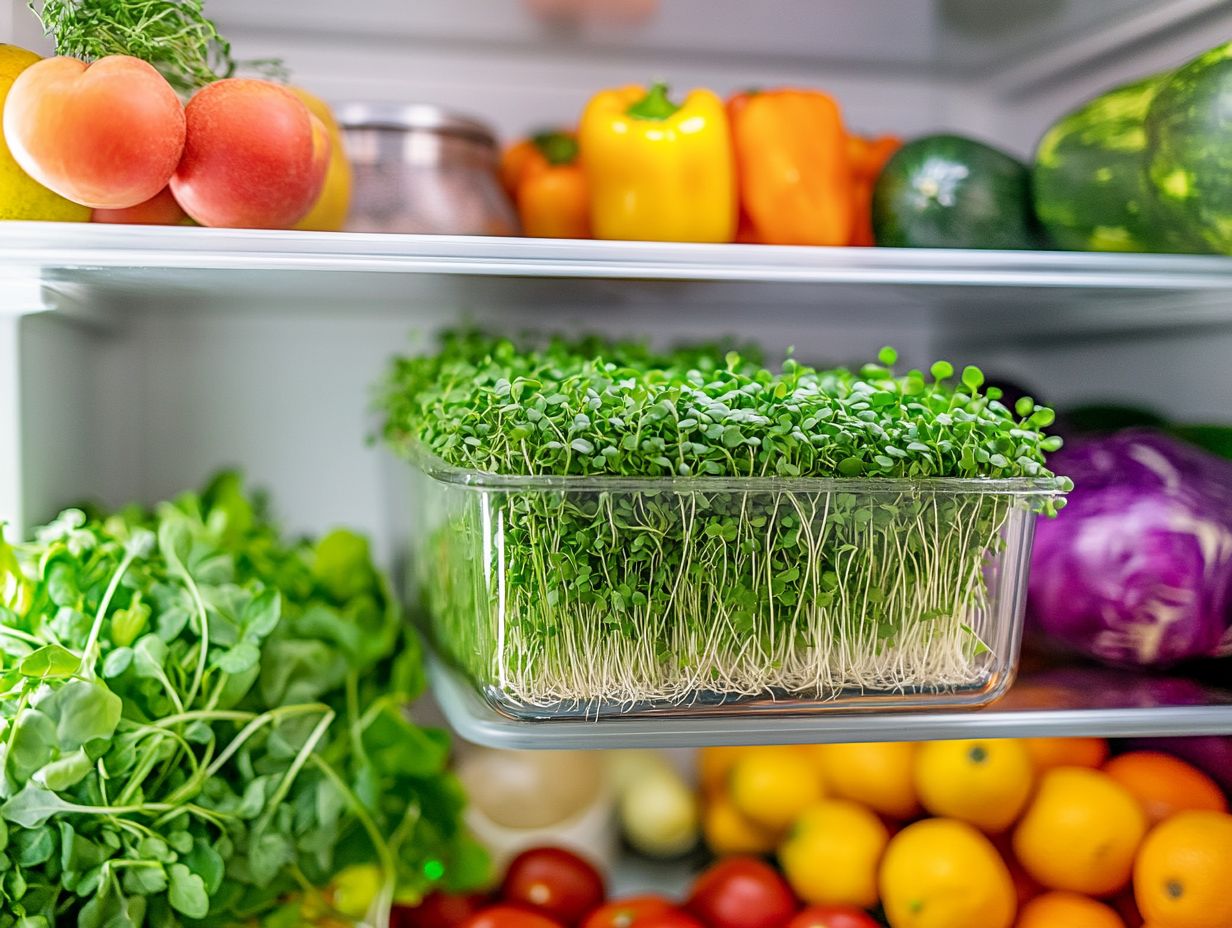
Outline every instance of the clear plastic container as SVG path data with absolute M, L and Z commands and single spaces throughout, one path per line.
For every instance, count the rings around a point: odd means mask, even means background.
M 991 703 L 1010 686 L 1017 658 L 1035 513 L 1058 492 L 1054 480 L 530 477 L 495 475 L 455 468 L 412 448 L 411 600 L 421 606 L 425 630 L 438 652 L 463 672 L 498 712 L 515 719 L 821 712 L 835 710 L 970 707 Z

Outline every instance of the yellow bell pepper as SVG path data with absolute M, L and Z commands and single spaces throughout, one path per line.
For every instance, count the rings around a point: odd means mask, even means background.
M 731 242 L 735 236 L 738 215 L 735 171 L 728 121 L 723 102 L 709 90 L 693 90 L 679 106 L 668 98 L 666 85 L 656 84 L 649 91 L 638 85 L 599 92 L 586 106 L 579 128 L 579 142 L 590 188 L 591 226 L 595 238 L 687 242 Z

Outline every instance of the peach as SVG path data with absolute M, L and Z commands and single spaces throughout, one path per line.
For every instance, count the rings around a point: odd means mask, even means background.
M 292 92 L 278 85 L 256 79 L 226 79 L 207 86 L 194 95 L 186 107 L 187 135 L 183 156 L 170 184 L 177 201 L 193 219 L 205 226 L 240 228 L 289 228 L 308 213 L 322 190 L 332 147 L 327 129 Z
M 93 208 L 121 209 L 145 202 L 166 186 L 179 161 L 185 140 L 185 111 L 171 86 L 149 63 L 129 56 L 109 56 L 90 64 L 69 57 L 48 58 L 29 67 L 17 77 L 9 93 L 3 115 L 4 136 L 17 163 L 35 180 L 68 200 Z
M 97 223 L 159 225 L 181 225 L 187 218 L 186 214 L 174 197 L 169 187 L 165 187 L 160 192 L 150 199 L 131 207 L 120 209 L 95 209 L 92 214 L 91 221 Z

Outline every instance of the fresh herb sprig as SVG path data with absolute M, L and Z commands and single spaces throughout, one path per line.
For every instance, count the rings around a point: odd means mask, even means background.
M 1043 457 L 1060 442 L 1043 434 L 1053 412 L 1026 399 L 1007 409 L 976 368 L 897 372 L 892 349 L 858 371 L 818 370 L 789 359 L 774 373 L 746 354 L 706 346 L 658 354 L 639 344 L 582 340 L 524 344 L 463 332 L 448 336 L 437 355 L 396 360 L 382 389 L 386 439 L 416 460 L 426 451 L 455 466 L 499 474 L 666 478 L 658 489 L 633 490 L 583 483 L 572 489 L 477 491 L 418 477 L 415 576 L 437 645 L 511 712 L 587 714 L 601 710 L 784 695 L 823 700 L 851 695 L 970 691 L 977 700 L 1005 655 L 989 654 L 1014 626 L 1012 569 L 998 569 L 997 557 L 1023 558 L 1023 532 L 1035 511 L 1057 507 L 1066 482 L 1052 477 Z M 782 482 L 799 477 L 859 479 L 835 489 Z M 1030 478 L 1015 488 L 979 490 L 984 478 Z M 930 487 L 929 478 L 970 478 L 976 487 Z M 742 488 L 699 478 L 774 478 Z
M 177 91 L 188 94 L 216 80 L 232 76 L 242 66 L 276 78 L 286 74 L 279 61 L 236 62 L 230 44 L 204 12 L 202 0 L 29 0 L 30 7 L 40 19 L 47 35 L 54 39 L 57 53 L 90 61 L 110 55 L 129 55 L 147 61 L 157 69 Z
M 421 729 L 406 719 L 405 705 L 423 686 L 418 650 L 361 538 L 339 530 L 314 543 L 285 540 L 231 474 L 223 475 L 201 495 L 189 494 L 150 513 L 135 508 L 110 516 L 69 509 L 27 544 L 0 550 L 0 928 L 70 924 L 93 928 L 303 924 L 307 912 L 334 912 L 327 886 L 339 874 L 376 873 L 373 917 L 387 910 L 396 889 L 415 895 L 439 879 L 465 883 L 483 860 L 459 828 L 460 791 L 445 771 L 448 747 L 444 733 Z

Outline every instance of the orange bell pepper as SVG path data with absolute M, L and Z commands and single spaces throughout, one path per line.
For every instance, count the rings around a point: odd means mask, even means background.
M 500 171 L 502 183 L 516 205 L 524 234 L 533 237 L 571 238 L 590 238 L 588 184 L 578 156 L 578 145 L 573 133 L 552 131 L 538 134 L 509 147 L 502 156 Z
M 854 196 L 855 218 L 850 245 L 866 247 L 875 245 L 872 221 L 872 201 L 873 189 L 879 176 L 887 161 L 902 144 L 901 138 L 893 136 L 883 136 L 873 139 L 851 134 L 848 138 L 848 150 L 854 178 Z
M 758 241 L 766 244 L 845 245 L 851 240 L 853 220 L 852 177 L 846 137 L 838 105 L 826 94 L 812 90 L 780 89 L 739 94 L 729 101 L 728 107 L 738 167 L 741 203 Z

